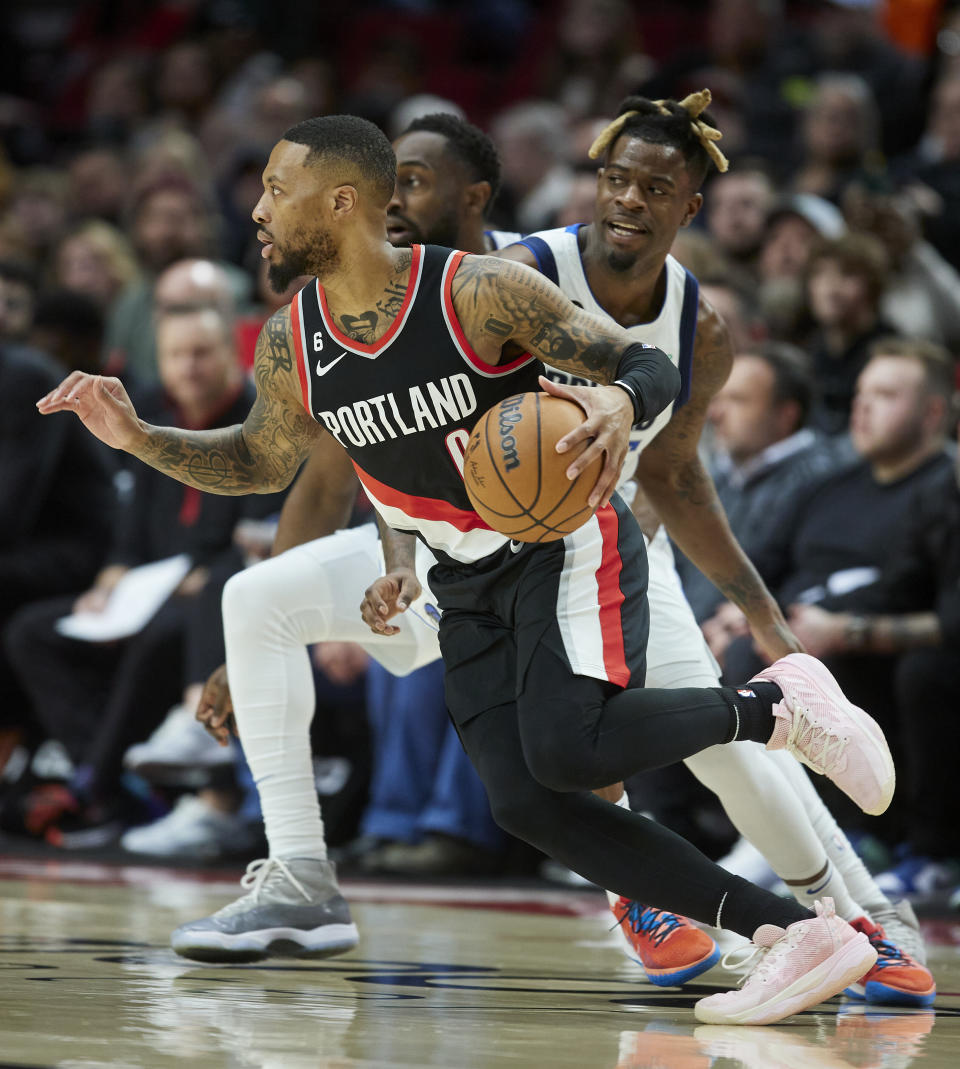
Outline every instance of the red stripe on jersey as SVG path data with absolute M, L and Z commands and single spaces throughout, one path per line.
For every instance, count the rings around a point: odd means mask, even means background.
M 476 353 L 461 326 L 455 311 L 452 296 L 452 284 L 454 276 L 463 258 L 468 253 L 460 251 L 454 254 L 447 264 L 443 288 L 443 299 L 446 315 L 458 344 L 465 357 L 480 371 L 487 375 L 507 374 L 534 358 L 528 353 L 524 353 L 516 359 L 504 365 L 492 365 L 486 362 Z
M 291 327 L 293 336 L 297 360 L 297 365 L 304 405 L 308 413 L 312 415 L 308 389 L 307 370 L 304 352 L 304 340 L 302 336 L 300 300 L 299 291 L 293 297 L 290 304 Z
M 616 511 L 609 504 L 596 513 L 601 533 L 602 543 L 601 563 L 596 573 L 598 587 L 599 613 L 603 652 L 604 665 L 609 681 L 624 687 L 629 683 L 631 674 L 626 662 L 621 615 L 624 596 L 620 586 L 622 562 L 618 547 L 619 522 Z
M 329 312 L 324 288 L 317 282 L 317 290 L 325 327 L 336 341 L 351 351 L 370 354 L 379 353 L 401 329 L 418 281 L 423 246 L 415 244 L 410 246 L 412 254 L 410 273 L 403 302 L 390 327 L 379 340 L 371 344 L 362 343 L 340 331 Z
M 445 500 L 415 496 L 404 493 L 379 481 L 359 467 L 354 460 L 354 467 L 362 484 L 374 497 L 385 505 L 396 508 L 412 518 L 449 523 L 457 529 L 464 532 L 477 529 L 484 530 L 492 530 L 474 511 L 460 509 Z

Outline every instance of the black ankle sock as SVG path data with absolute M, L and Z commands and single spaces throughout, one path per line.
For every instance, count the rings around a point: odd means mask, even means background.
M 774 682 L 758 681 L 738 687 L 709 688 L 717 692 L 727 705 L 730 712 L 730 727 L 725 742 L 742 741 L 768 742 L 773 732 L 772 706 L 783 699 L 782 691 Z

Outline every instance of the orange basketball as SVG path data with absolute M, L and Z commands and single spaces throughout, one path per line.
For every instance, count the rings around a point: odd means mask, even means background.
M 586 502 L 604 464 L 601 456 L 570 482 L 565 471 L 589 442 L 585 442 L 560 455 L 554 448 L 558 440 L 585 420 L 584 411 L 573 402 L 544 393 L 530 392 L 505 398 L 489 409 L 474 427 L 464 456 L 464 480 L 473 508 L 491 528 L 520 542 L 539 542 L 557 540 L 582 526 L 595 512 Z

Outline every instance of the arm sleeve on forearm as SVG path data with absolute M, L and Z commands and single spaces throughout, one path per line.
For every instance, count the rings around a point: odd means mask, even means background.
M 635 424 L 652 420 L 670 404 L 679 393 L 681 382 L 679 371 L 664 352 L 657 348 L 640 343 L 633 343 L 625 350 L 618 365 L 614 383 L 627 391 L 634 403 Z

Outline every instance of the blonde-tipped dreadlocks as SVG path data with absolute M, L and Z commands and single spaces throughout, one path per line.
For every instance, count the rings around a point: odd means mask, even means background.
M 690 94 L 681 101 L 665 100 L 649 101 L 642 98 L 629 98 L 623 103 L 628 107 L 600 133 L 591 146 L 589 152 L 590 158 L 595 159 L 603 155 L 616 140 L 629 120 L 646 113 L 652 116 L 658 114 L 675 119 L 685 111 L 690 130 L 720 173 L 727 171 L 729 165 L 727 159 L 716 144 L 722 137 L 722 132 L 699 117 L 711 103 L 712 96 L 708 88 L 698 92 Z M 639 106 L 634 108 L 628 106 L 634 102 Z

